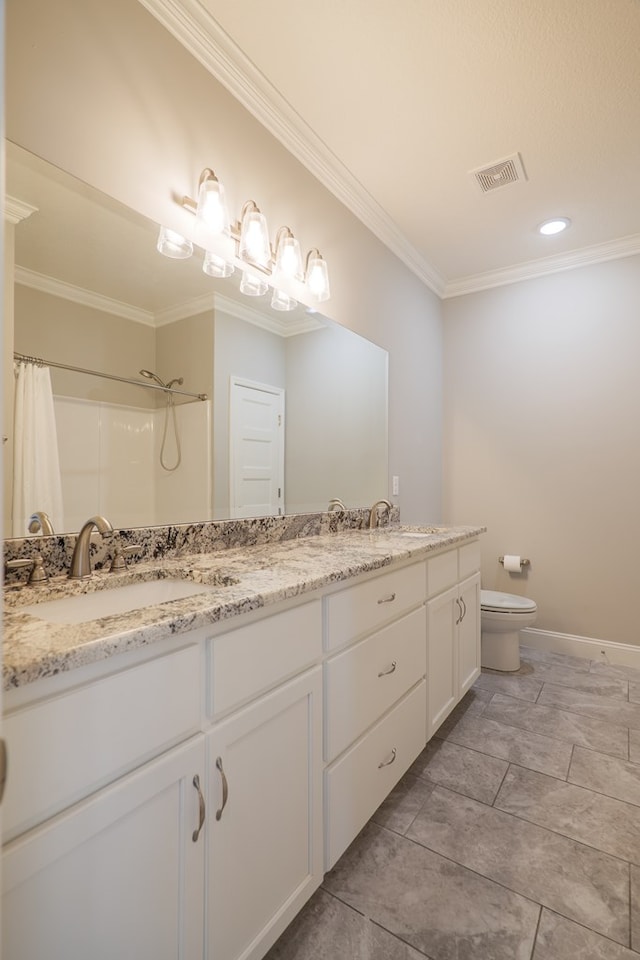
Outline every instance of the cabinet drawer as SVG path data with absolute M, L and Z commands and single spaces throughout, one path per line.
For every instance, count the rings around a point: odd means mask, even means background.
M 326 597 L 327 649 L 334 649 L 358 638 L 406 612 L 423 602 L 425 598 L 425 563 L 418 563 L 400 570 L 393 571 Z
M 458 553 L 458 576 L 461 581 L 481 569 L 481 549 L 479 541 L 474 541 L 459 548 Z
M 434 596 L 457 583 L 458 579 L 458 552 L 455 548 L 445 553 L 427 559 L 427 594 L 429 598 Z
M 424 679 L 360 740 L 330 767 L 325 772 L 325 871 L 332 867 L 421 751 L 425 744 L 426 704 L 426 687 Z
M 426 610 L 423 606 L 327 661 L 325 665 L 325 695 L 326 711 L 325 760 L 331 761 L 370 726 L 426 673 Z
M 124 773 L 198 731 L 200 724 L 200 652 L 198 646 L 191 645 L 178 651 L 98 680 L 79 688 L 23 708 L 4 718 L 4 730 L 10 761 L 10 771 L 3 806 L 3 839 L 9 839 L 85 797 Z
M 213 717 L 221 714 L 303 670 L 322 656 L 321 601 L 316 600 L 279 613 L 216 637 L 209 640 L 209 714 Z

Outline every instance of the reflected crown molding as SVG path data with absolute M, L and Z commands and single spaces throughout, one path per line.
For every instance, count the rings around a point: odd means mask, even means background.
M 256 309 L 249 305 L 216 292 L 215 294 L 206 294 L 189 300 L 155 314 L 155 326 L 162 326 L 209 311 L 217 311 L 283 337 L 291 336 L 317 329 L 324 325 L 311 317 L 303 318 L 288 318 L 286 314 L 281 317 L 272 312 Z
M 257 310 L 249 306 L 220 294 L 207 294 L 155 313 L 96 293 L 90 290 L 76 286 L 16 265 L 14 276 L 16 283 L 81 305 L 153 327 L 160 327 L 208 311 L 219 310 L 227 315 L 247 322 L 282 337 L 293 336 L 320 328 L 323 324 L 311 316 L 288 319 L 286 314 L 281 316 Z
M 230 316 L 244 321 L 285 338 L 312 331 L 323 327 L 325 325 L 311 315 L 307 315 L 303 318 L 293 318 L 289 319 L 286 313 L 281 315 L 258 311 L 245 304 L 216 293 L 215 304 L 216 310 Z
M 39 291 L 85 306 L 151 326 L 155 326 L 155 315 L 151 312 L 108 297 L 95 292 L 36 272 L 16 264 L 14 276 L 15 282 Z
M 29 217 L 34 213 L 38 211 L 38 207 L 32 205 L 15 197 L 5 195 L 3 213 L 4 211 L 4 220 L 9 223 L 16 225 Z

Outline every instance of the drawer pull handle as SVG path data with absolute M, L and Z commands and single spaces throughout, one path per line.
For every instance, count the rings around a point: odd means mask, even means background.
M 462 612 L 461 621 L 465 618 L 467 610 L 466 605 L 466 604 L 463 598 L 461 598 L 460 601 L 462 608 Z
M 389 675 L 395 672 L 397 666 L 397 662 L 398 661 L 394 660 L 389 668 L 378 673 L 378 678 Z
M 222 780 L 222 805 L 216 812 L 216 821 L 220 820 L 227 803 L 228 797 L 228 783 L 223 767 L 222 758 L 218 757 L 216 760 L 216 767 L 220 772 Z
M 378 599 L 377 603 L 380 604 L 392 602 L 394 601 L 396 597 L 396 593 L 394 592 L 385 597 Z
M 378 765 L 378 769 L 391 765 L 396 759 L 397 751 L 394 746 L 391 753 L 391 758 L 385 761 L 380 762 Z
M 198 839 L 201 831 L 204 824 L 206 811 L 204 798 L 200 786 L 200 780 L 197 774 L 193 778 L 193 785 L 198 792 L 199 806 L 199 823 L 197 829 L 193 831 L 192 840 L 195 843 Z
M 459 615 L 457 619 L 455 621 L 455 625 L 458 625 L 461 621 L 463 617 L 462 610 L 462 606 L 459 598 L 456 598 L 456 602 L 458 606 L 459 611 Z

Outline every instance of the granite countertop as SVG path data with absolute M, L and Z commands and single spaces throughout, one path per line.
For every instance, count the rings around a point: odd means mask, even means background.
M 41 585 L 12 587 L 4 589 L 3 687 L 7 690 L 81 666 L 256 609 L 411 558 L 417 559 L 431 552 L 476 537 L 487 528 L 481 526 L 427 527 L 387 527 L 374 530 L 348 531 L 206 553 L 132 563 L 124 573 L 95 572 L 91 580 L 71 582 L 62 574 Z M 26 605 L 142 581 L 166 578 L 183 579 L 202 585 L 204 593 L 78 624 L 55 624 L 20 610 Z

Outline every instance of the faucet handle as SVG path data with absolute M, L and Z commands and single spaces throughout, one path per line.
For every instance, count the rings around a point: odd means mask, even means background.
M 8 571 L 21 569 L 29 567 L 30 572 L 27 583 L 32 584 L 45 582 L 49 579 L 45 570 L 43 558 L 38 552 L 33 558 L 27 558 L 10 560 L 6 562 L 6 568 Z
M 114 554 L 109 569 L 110 572 L 117 572 L 126 569 L 127 565 L 125 558 L 142 550 L 142 545 L 134 544 L 123 546 L 119 543 L 115 549 Z

